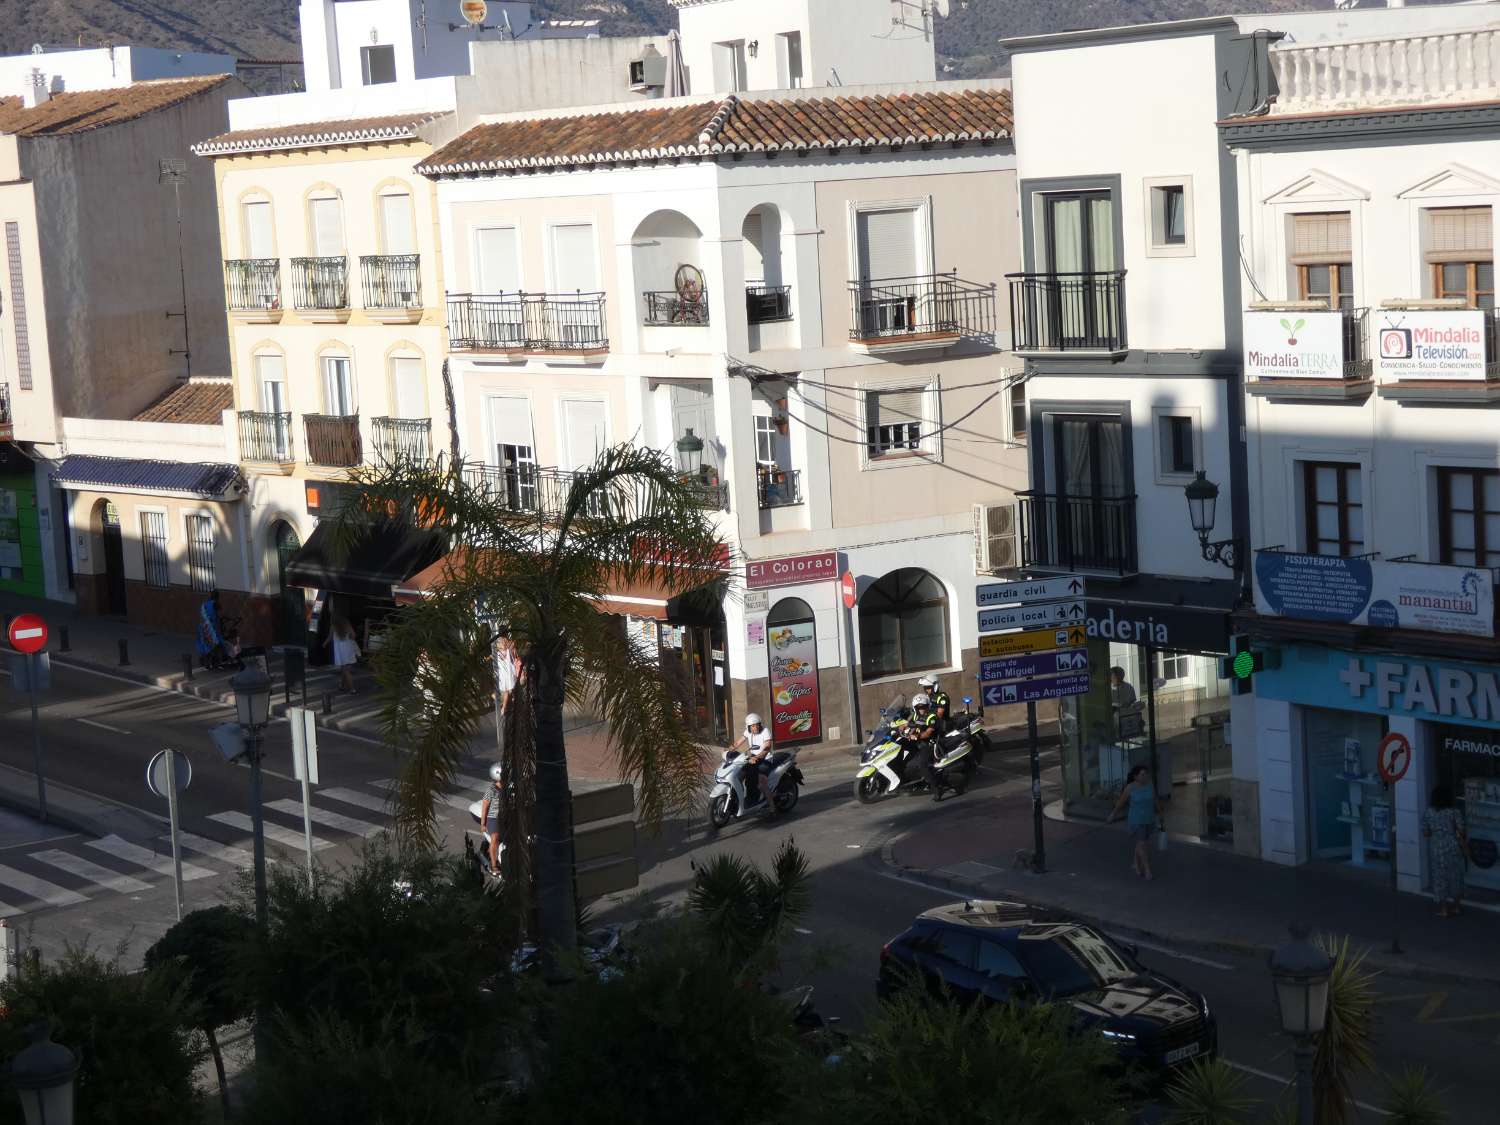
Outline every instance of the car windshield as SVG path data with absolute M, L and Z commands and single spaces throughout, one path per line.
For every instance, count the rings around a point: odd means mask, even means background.
M 1031 926 L 1020 935 L 1015 948 L 1036 987 L 1044 994 L 1062 996 L 1103 987 L 1136 975 L 1137 968 L 1126 954 L 1100 935 L 1085 927 L 1074 925 Z

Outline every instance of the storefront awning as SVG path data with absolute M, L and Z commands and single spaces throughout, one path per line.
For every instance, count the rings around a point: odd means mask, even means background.
M 223 501 L 240 499 L 245 489 L 244 479 L 237 464 L 194 463 L 75 454 L 65 457 L 51 475 L 57 485 L 64 490 L 93 490 L 155 495 L 167 495 Z
M 1139 575 L 1116 587 L 1090 581 L 1086 604 L 1086 627 L 1089 638 L 1149 646 L 1160 650 L 1203 653 L 1227 653 L 1229 644 L 1230 615 L 1240 596 L 1239 583 L 1233 579 L 1193 580 L 1155 575 Z
M 443 557 L 445 544 L 440 534 L 391 523 L 376 523 L 346 551 L 337 550 L 333 542 L 333 527 L 327 523 L 319 523 L 305 545 L 289 561 L 286 572 L 286 582 L 291 585 L 318 589 L 340 594 L 383 600 L 392 599 L 393 587 Z

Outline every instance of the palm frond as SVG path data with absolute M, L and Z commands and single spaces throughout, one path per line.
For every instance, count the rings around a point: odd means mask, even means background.
M 1314 1089 L 1319 1121 L 1331 1125 L 1341 1125 L 1351 1119 L 1353 1101 L 1353 1080 L 1355 1073 L 1372 1067 L 1374 1056 L 1374 973 L 1365 969 L 1366 950 L 1352 948 L 1348 936 L 1338 939 L 1321 934 L 1315 941 L 1334 962 L 1329 984 L 1328 1009 L 1323 1033 L 1319 1038 L 1313 1064 Z

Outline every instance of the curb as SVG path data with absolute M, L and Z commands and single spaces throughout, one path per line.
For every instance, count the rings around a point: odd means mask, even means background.
M 51 798 L 59 792 L 75 799 L 103 806 L 119 817 L 152 822 L 151 836 L 169 829 L 167 820 L 97 794 L 90 793 L 56 781 L 47 781 L 48 801 L 47 818 L 43 823 L 97 838 L 103 838 L 112 835 L 137 836 L 136 832 L 122 833 L 119 826 L 104 819 L 71 809 Z M 34 796 L 25 794 L 6 784 L 0 784 L 0 806 L 41 821 L 40 808 Z
M 1270 958 L 1273 946 L 1224 938 L 1189 937 L 1136 925 L 1115 923 L 1093 915 L 1049 902 L 1043 897 L 1027 894 L 1025 902 L 1042 909 L 1058 911 L 1103 932 L 1152 941 L 1201 952 L 1216 952 L 1242 956 Z M 1381 974 L 1408 979 L 1458 986 L 1477 982 L 1500 984 L 1500 972 L 1478 973 L 1445 970 L 1411 964 L 1384 950 L 1371 947 L 1366 949 L 1365 964 Z M 934 870 L 906 867 L 894 859 L 894 844 L 905 832 L 884 837 L 880 849 L 880 864 L 897 874 L 964 895 L 982 896 L 985 892 L 980 881 L 962 877 L 943 875 Z

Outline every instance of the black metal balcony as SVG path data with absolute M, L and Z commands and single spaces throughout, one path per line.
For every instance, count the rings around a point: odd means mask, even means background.
M 337 415 L 303 414 L 306 446 L 306 460 L 312 466 L 344 468 L 360 465 L 362 458 L 362 446 L 358 415 Z
M 1124 271 L 1089 273 L 1023 273 L 1006 275 L 1009 282 L 1012 348 L 1016 352 L 1075 351 L 1124 351 L 1127 347 Z
M 1034 492 L 1017 493 L 1020 505 L 1022 566 L 1067 571 L 1098 571 L 1125 575 L 1137 572 L 1136 496 L 1132 495 L 1116 497 L 1073 496 Z
M 386 417 L 372 418 L 372 428 L 377 460 L 387 463 L 403 463 L 426 464 L 432 459 L 431 420 L 426 418 L 414 419 Z
M 416 254 L 398 255 L 369 255 L 360 257 L 364 302 L 364 307 L 374 309 L 420 309 L 422 305 L 420 274 L 420 256 Z
M 545 518 L 555 518 L 562 512 L 578 472 L 523 464 L 518 466 L 469 466 L 464 473 L 467 482 L 511 511 L 535 513 Z M 694 478 L 683 482 L 702 497 L 700 501 L 704 507 L 719 510 L 727 509 L 727 487 L 717 481 L 707 482 Z M 643 495 L 627 495 L 618 496 L 620 510 L 639 510 L 645 506 Z M 618 482 L 617 487 L 627 489 L 635 488 L 626 482 Z
M 993 338 L 996 320 L 995 286 L 961 280 L 955 272 L 853 281 L 848 286 L 851 316 L 849 335 L 852 342 L 892 344 L 929 341 L 942 345 L 962 337 Z
M 1370 351 L 1367 327 L 1369 308 L 1359 308 L 1351 310 L 1343 310 L 1342 330 L 1344 357 L 1343 375 L 1347 379 L 1369 379 L 1373 377 L 1373 363 Z
M 791 299 L 791 286 L 769 286 L 758 283 L 751 283 L 746 285 L 746 301 L 747 321 L 751 324 L 762 324 L 792 320 Z
M 506 295 L 449 294 L 447 298 L 450 346 L 454 350 L 530 351 L 540 353 L 579 353 L 608 351 L 608 342 L 605 318 L 605 298 L 603 293 L 549 294 L 516 294 Z
M 279 258 L 228 260 L 224 261 L 227 303 L 230 310 L 274 310 L 282 308 L 279 265 Z
M 247 461 L 285 463 L 293 460 L 291 414 L 287 412 L 240 411 L 238 415 L 238 428 L 241 459 Z
M 643 293 L 645 304 L 644 325 L 649 326 L 705 326 L 709 324 L 709 308 L 706 288 L 695 295 L 684 295 L 670 291 L 648 291 Z
M 348 285 L 348 258 L 343 256 L 326 257 L 303 257 L 290 259 L 294 307 L 301 310 L 341 310 L 349 308 Z
M 772 469 L 758 472 L 757 479 L 758 505 L 761 510 L 800 505 L 803 501 L 801 486 L 801 470 L 790 470 Z

